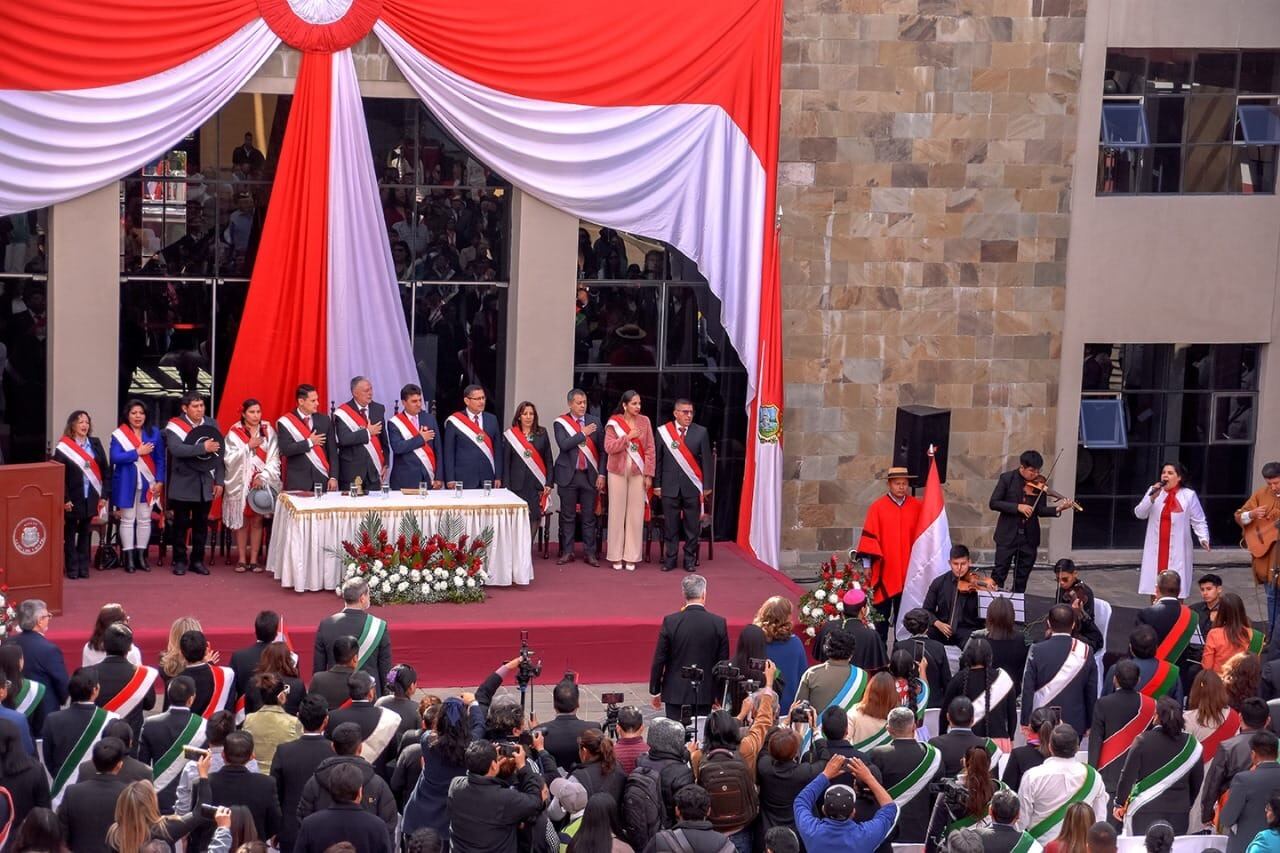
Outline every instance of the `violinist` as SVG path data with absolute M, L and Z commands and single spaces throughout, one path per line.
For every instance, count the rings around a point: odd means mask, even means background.
M 1105 639 L 1094 619 L 1094 596 L 1091 589 L 1079 578 L 1074 561 L 1067 559 L 1060 559 L 1053 568 L 1058 582 L 1054 604 L 1065 604 L 1071 607 L 1075 618 L 1075 625 L 1071 636 L 1090 644 L 1095 652 L 1103 650 Z
M 982 620 L 979 613 L 978 588 L 995 589 L 993 580 L 973 572 L 969 549 L 963 545 L 952 545 L 949 561 L 950 571 L 934 579 L 929 588 L 922 609 L 929 611 L 934 620 L 927 635 L 940 642 L 963 648 L 972 632 L 982 627 Z
M 1042 455 L 1034 450 L 1027 450 L 1020 455 L 1018 468 L 1001 474 L 989 501 L 990 509 L 999 513 L 994 534 L 996 549 L 992 577 L 1002 589 L 1011 567 L 1014 571 L 1013 592 L 1024 594 L 1040 543 L 1040 517 L 1055 517 L 1061 513 L 1061 508 L 1050 505 L 1047 495 L 1042 495 L 1035 485 L 1044 463 Z

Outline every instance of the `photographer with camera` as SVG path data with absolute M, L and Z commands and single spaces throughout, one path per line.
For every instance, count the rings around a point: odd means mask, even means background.
M 926 837 L 925 853 L 934 853 L 953 830 L 986 824 L 994 793 L 1001 787 L 992 773 L 990 757 L 983 746 L 973 746 L 962 757 L 960 772 L 953 778 L 944 778 L 933 786 L 931 792 L 936 794 Z
M 886 841 L 898 820 L 899 809 L 890 793 L 880 783 L 867 764 L 855 758 L 833 755 L 820 774 L 803 789 L 795 801 L 793 812 L 797 829 L 806 849 L 815 853 L 830 851 L 872 851 Z M 853 821 L 857 794 L 847 785 L 832 785 L 832 781 L 843 774 L 850 774 L 870 791 L 879 808 L 869 821 Z M 814 813 L 821 797 L 821 818 Z
M 517 853 L 517 831 L 521 824 L 532 820 L 542 810 L 547 798 L 547 790 L 540 775 L 531 767 L 524 747 L 518 744 L 495 744 L 487 740 L 478 740 L 468 744 L 465 754 L 466 776 L 450 788 L 447 805 L 451 829 L 450 848 L 453 853 Z
M 787 728 L 771 732 L 766 748 L 759 757 L 757 764 L 760 807 L 760 832 L 765 833 L 777 826 L 795 828 L 793 805 L 797 797 L 824 765 L 800 760 L 800 737 L 794 730 Z

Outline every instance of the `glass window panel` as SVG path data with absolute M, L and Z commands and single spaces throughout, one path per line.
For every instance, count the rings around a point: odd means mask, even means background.
M 0 259 L 5 262 L 0 272 L 0 337 L 7 349 L 8 362 L 0 378 L 4 388 L 0 399 L 0 447 L 5 462 L 36 462 L 46 460 L 47 393 L 48 285 L 43 276 L 47 270 L 45 244 L 47 210 L 0 217 Z
M 1123 397 L 1126 413 L 1126 422 L 1129 442 L 1151 442 L 1160 440 L 1160 427 L 1163 418 L 1164 398 L 1162 394 L 1144 393 L 1126 393 Z
M 1241 193 L 1274 193 L 1276 187 L 1277 165 L 1280 153 L 1280 146 L 1273 145 L 1259 146 L 1236 146 L 1235 165 L 1229 180 L 1229 191 Z
M 1186 484 L 1193 489 L 1200 489 L 1204 481 L 1206 466 L 1205 460 L 1207 449 L 1207 445 L 1186 443 L 1179 445 L 1167 445 L 1163 447 L 1160 465 L 1174 461 L 1181 462 L 1188 471 L 1188 479 Z M 1147 487 L 1159 479 L 1160 469 L 1156 468 L 1151 471 L 1151 479 Z
M 695 262 L 670 245 L 666 247 L 667 255 L 668 273 L 672 281 L 705 283 L 706 279 L 699 270 Z
M 1280 143 L 1280 104 L 1241 103 L 1238 108 L 1240 131 L 1240 138 L 1247 142 L 1255 145 Z
M 1102 109 L 1102 134 L 1103 142 L 1112 147 L 1128 147 L 1148 145 L 1150 141 L 1147 127 L 1145 111 L 1142 104 L 1137 102 L 1109 103 L 1104 102 Z
M 1132 498 L 1135 504 L 1137 497 L 1147 490 L 1157 477 L 1161 461 L 1159 448 L 1153 445 L 1134 447 L 1118 453 L 1118 468 L 1115 493 L 1128 499 Z
M 1146 52 L 1141 50 L 1112 49 L 1108 51 L 1104 79 L 1104 95 L 1123 94 L 1142 94 L 1144 90 L 1144 74 L 1146 67 Z
M 1145 178 L 1141 191 L 1155 193 L 1180 193 L 1181 159 L 1181 149 L 1177 147 L 1154 148 L 1150 176 Z
M 1183 97 L 1148 97 L 1145 101 L 1145 107 L 1148 117 L 1148 125 L 1156 143 L 1179 143 L 1183 141 L 1185 111 L 1187 99 Z
M 585 357 L 584 363 L 609 365 L 617 367 L 657 367 L 658 342 L 654 333 L 658 326 L 660 287 L 639 282 L 626 283 L 593 283 L 578 292 L 578 349 Z
M 1166 396 L 1165 440 L 1175 442 L 1188 442 L 1207 443 L 1210 435 L 1210 394 L 1173 393 Z
M 1247 500 L 1248 494 L 1241 494 L 1234 497 L 1220 497 L 1203 499 L 1202 504 L 1210 531 L 1210 541 L 1215 551 L 1220 547 L 1233 548 L 1240 540 L 1240 528 L 1234 519 L 1234 512 Z M 1196 550 L 1201 550 L 1197 541 Z
M 239 332 L 248 290 L 248 281 L 244 279 L 222 279 L 217 282 L 215 290 L 216 310 L 214 317 L 214 326 L 213 377 L 214 381 L 212 407 L 215 412 L 220 401 L 236 340 Z
M 1234 91 L 1236 84 L 1236 72 L 1240 54 L 1235 51 L 1212 52 L 1201 52 L 1197 54 L 1195 65 L 1195 91 L 1218 91 L 1225 92 Z
M 1242 93 L 1257 94 L 1280 94 L 1280 52 L 1272 51 L 1244 51 L 1241 58 L 1239 89 Z
M 1078 495 L 1111 495 L 1115 493 L 1115 482 L 1117 467 L 1123 452 L 1111 450 L 1095 450 L 1079 446 L 1077 452 L 1076 491 Z
M 1113 344 L 1091 344 L 1085 346 L 1085 358 L 1082 371 L 1081 391 L 1112 391 L 1119 390 L 1119 384 L 1112 381 L 1118 377 L 1115 369 L 1116 365 L 1112 358 Z
M 1246 489 L 1251 482 L 1251 474 L 1250 469 L 1252 449 L 1249 445 L 1216 445 L 1208 448 L 1208 462 L 1203 482 L 1199 482 L 1198 491 L 1201 496 L 1240 496 L 1242 501 L 1247 493 Z
M 1142 548 L 1144 543 L 1147 522 L 1136 517 L 1132 511 L 1137 502 L 1137 497 L 1124 496 L 1117 499 L 1114 504 L 1113 513 L 1113 527 L 1111 548 Z
M 1125 344 L 1120 347 L 1120 359 L 1123 387 L 1126 391 L 1137 389 L 1164 389 L 1168 388 L 1166 375 L 1168 360 L 1173 348 L 1166 344 Z M 1131 422 L 1134 412 L 1130 410 Z
M 1220 344 L 1213 347 L 1213 364 L 1211 380 L 1212 388 L 1227 390 L 1258 390 L 1258 369 L 1260 349 L 1258 344 Z
M 1189 86 L 1191 70 L 1192 51 L 1176 49 L 1159 49 L 1147 51 L 1149 58 L 1146 82 L 1146 92 L 1151 93 L 1175 94 L 1186 91 Z
M 1075 513 L 1072 530 L 1073 539 L 1072 544 L 1074 548 L 1089 549 L 1099 549 L 1111 547 L 1112 508 L 1115 502 L 1109 499 L 1100 498 L 1089 502 L 1084 513 Z
M 1104 448 L 1124 448 L 1127 444 L 1127 432 L 1125 424 L 1123 401 L 1119 399 L 1082 399 L 1080 406 L 1079 439 L 1080 443 L 1093 449 Z
M 1255 435 L 1256 397 L 1252 394 L 1214 394 L 1213 409 L 1213 441 L 1218 442 L 1247 441 L 1253 442 Z
M 1226 191 L 1236 159 L 1232 145 L 1200 145 L 1187 148 L 1185 158 L 1183 188 L 1183 193 L 1220 193 Z
M 476 383 L 486 387 L 488 410 L 500 414 L 505 412 L 502 385 L 505 369 L 505 334 L 507 295 L 505 287 L 449 284 L 417 284 L 413 310 L 414 323 L 413 352 L 425 398 L 436 400 L 440 412 L 451 413 L 461 407 L 461 392 L 466 385 Z
M 1193 97 L 1188 99 L 1186 111 L 1186 143 L 1231 142 L 1235 124 L 1237 103 L 1234 96 L 1223 96 L 1219 97 Z
M 732 349 L 721 323 L 721 303 L 706 285 L 671 285 L 666 288 L 666 343 L 665 366 L 699 366 L 714 370 L 726 367 L 726 356 Z
M 1103 147 L 1098 158 L 1097 192 L 1101 194 L 1119 194 L 1144 192 L 1144 178 L 1150 173 L 1152 150 L 1148 148 L 1115 148 Z
M 1203 344 L 1195 345 L 1178 344 L 1173 347 L 1170 360 L 1170 382 L 1166 387 L 1171 390 L 1181 388 L 1190 390 L 1211 388 L 1212 382 L 1212 347 Z
M 135 279 L 121 282 L 120 351 L 122 400 L 136 397 L 153 404 L 157 419 L 162 423 L 179 412 L 178 400 L 185 392 L 194 391 L 207 396 L 212 392 L 210 356 L 213 286 L 206 283 Z

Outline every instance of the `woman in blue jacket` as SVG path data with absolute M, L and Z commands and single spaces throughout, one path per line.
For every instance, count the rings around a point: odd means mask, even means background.
M 126 405 L 122 424 L 112 433 L 110 443 L 110 458 L 113 470 L 111 494 L 120 520 L 120 536 L 125 572 L 132 573 L 136 570 L 150 571 L 147 553 L 151 532 L 151 506 L 160 499 L 165 477 L 165 456 L 158 428 L 147 423 L 147 411 L 143 402 L 132 398 Z

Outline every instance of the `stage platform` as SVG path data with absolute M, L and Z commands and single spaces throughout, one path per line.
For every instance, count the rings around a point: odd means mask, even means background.
M 496 588 L 484 604 L 398 605 L 373 610 L 389 622 L 395 661 L 415 665 L 421 686 L 475 684 L 518 651 L 520 629 L 528 629 L 530 645 L 544 663 L 543 682 L 557 680 L 566 668 L 576 670 L 584 683 L 647 682 L 655 640 L 663 616 L 680 608 L 682 570 L 662 574 L 657 564 L 640 564 L 635 573 L 615 571 L 605 563 L 593 569 L 579 559 L 564 566 L 535 557 L 533 584 L 523 588 Z M 55 617 L 48 636 L 62 647 L 69 665 L 77 665 L 100 605 L 113 601 L 125 606 L 146 664 L 155 665 L 175 617 L 194 615 L 226 664 L 232 651 L 253 642 L 253 618 L 260 609 L 273 609 L 283 614 L 305 677 L 310 675 L 315 625 L 325 616 L 341 608 L 335 593 L 286 591 L 268 574 L 234 574 L 232 567 L 217 564 L 208 578 L 190 574 L 180 577 L 154 565 L 151 574 L 92 571 L 88 580 L 65 582 L 63 615 Z M 767 597 L 786 593 L 798 601 L 799 586 L 728 543 L 718 543 L 715 561 L 704 561 L 699 571 L 708 579 L 708 608 L 728 619 L 731 643 Z

